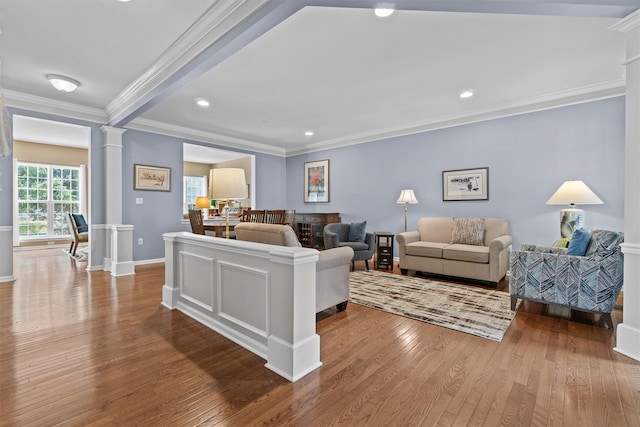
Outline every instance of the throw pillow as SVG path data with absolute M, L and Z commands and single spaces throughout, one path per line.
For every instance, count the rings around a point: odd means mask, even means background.
M 351 223 L 349 229 L 349 242 L 364 242 L 366 235 L 366 221 L 358 223 Z
M 72 214 L 74 220 L 78 229 L 78 232 L 87 232 L 88 230 L 88 225 L 85 220 L 84 216 L 81 214 Z
M 484 218 L 453 218 L 454 224 L 453 224 L 451 244 L 464 244 L 481 246 L 483 245 L 484 231 L 484 226 L 485 222 Z
M 567 251 L 567 255 L 571 255 L 584 256 L 586 252 L 591 236 L 589 231 L 580 228 L 575 230 L 572 235 Z

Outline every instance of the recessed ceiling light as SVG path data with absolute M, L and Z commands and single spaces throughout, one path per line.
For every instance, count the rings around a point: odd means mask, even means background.
M 465 99 L 470 98 L 474 96 L 474 91 L 472 90 L 466 90 L 462 92 L 461 91 L 460 96 L 459 94 L 460 98 Z
M 130 0 L 117 0 L 117 1 L 125 3 L 132 1 Z
M 309 130 L 304 132 L 305 136 L 313 136 L 314 134 L 314 132 Z
M 197 105 L 204 108 L 209 107 L 210 105 L 209 101 L 203 98 L 197 98 L 196 101 Z
M 379 17 L 387 17 L 393 14 L 395 9 L 395 5 L 391 3 L 379 3 L 375 9 L 375 15 Z
M 50 82 L 54 88 L 60 91 L 67 92 L 73 92 L 81 84 L 76 80 L 65 76 L 54 74 L 47 74 L 46 77 Z

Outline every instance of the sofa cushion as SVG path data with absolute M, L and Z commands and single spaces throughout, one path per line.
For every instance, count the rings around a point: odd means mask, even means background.
M 484 218 L 453 218 L 453 224 L 451 244 L 482 245 L 484 240 Z
M 443 258 L 443 248 L 450 245 L 448 243 L 428 242 L 418 241 L 407 244 L 405 248 L 405 254 L 407 255 L 427 257 L 436 258 Z
M 364 222 L 351 223 L 349 229 L 349 242 L 364 242 L 366 234 L 366 221 L 362 221 Z
M 580 229 L 576 229 L 573 233 L 567 249 L 567 255 L 584 256 L 591 238 L 591 235 L 589 231 L 581 228 Z
M 484 246 L 461 244 L 452 244 L 443 248 L 443 258 L 453 260 L 464 261 L 476 263 L 482 263 L 487 264 L 489 261 L 489 246 Z
M 453 218 L 449 217 L 421 217 L 418 221 L 417 231 L 419 232 L 420 238 L 421 241 L 426 242 L 450 243 L 453 224 Z

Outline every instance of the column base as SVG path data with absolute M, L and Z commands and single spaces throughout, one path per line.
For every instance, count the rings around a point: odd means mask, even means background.
M 620 323 L 617 327 L 617 334 L 616 338 L 617 344 L 613 351 L 615 351 L 640 362 L 640 330 Z

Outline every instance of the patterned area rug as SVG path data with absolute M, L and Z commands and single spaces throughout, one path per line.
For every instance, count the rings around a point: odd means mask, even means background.
M 397 275 L 371 270 L 350 273 L 350 302 L 463 332 L 500 342 L 514 317 L 516 312 L 510 310 L 510 297 L 508 293 L 489 290 L 468 285 L 468 286 Z

